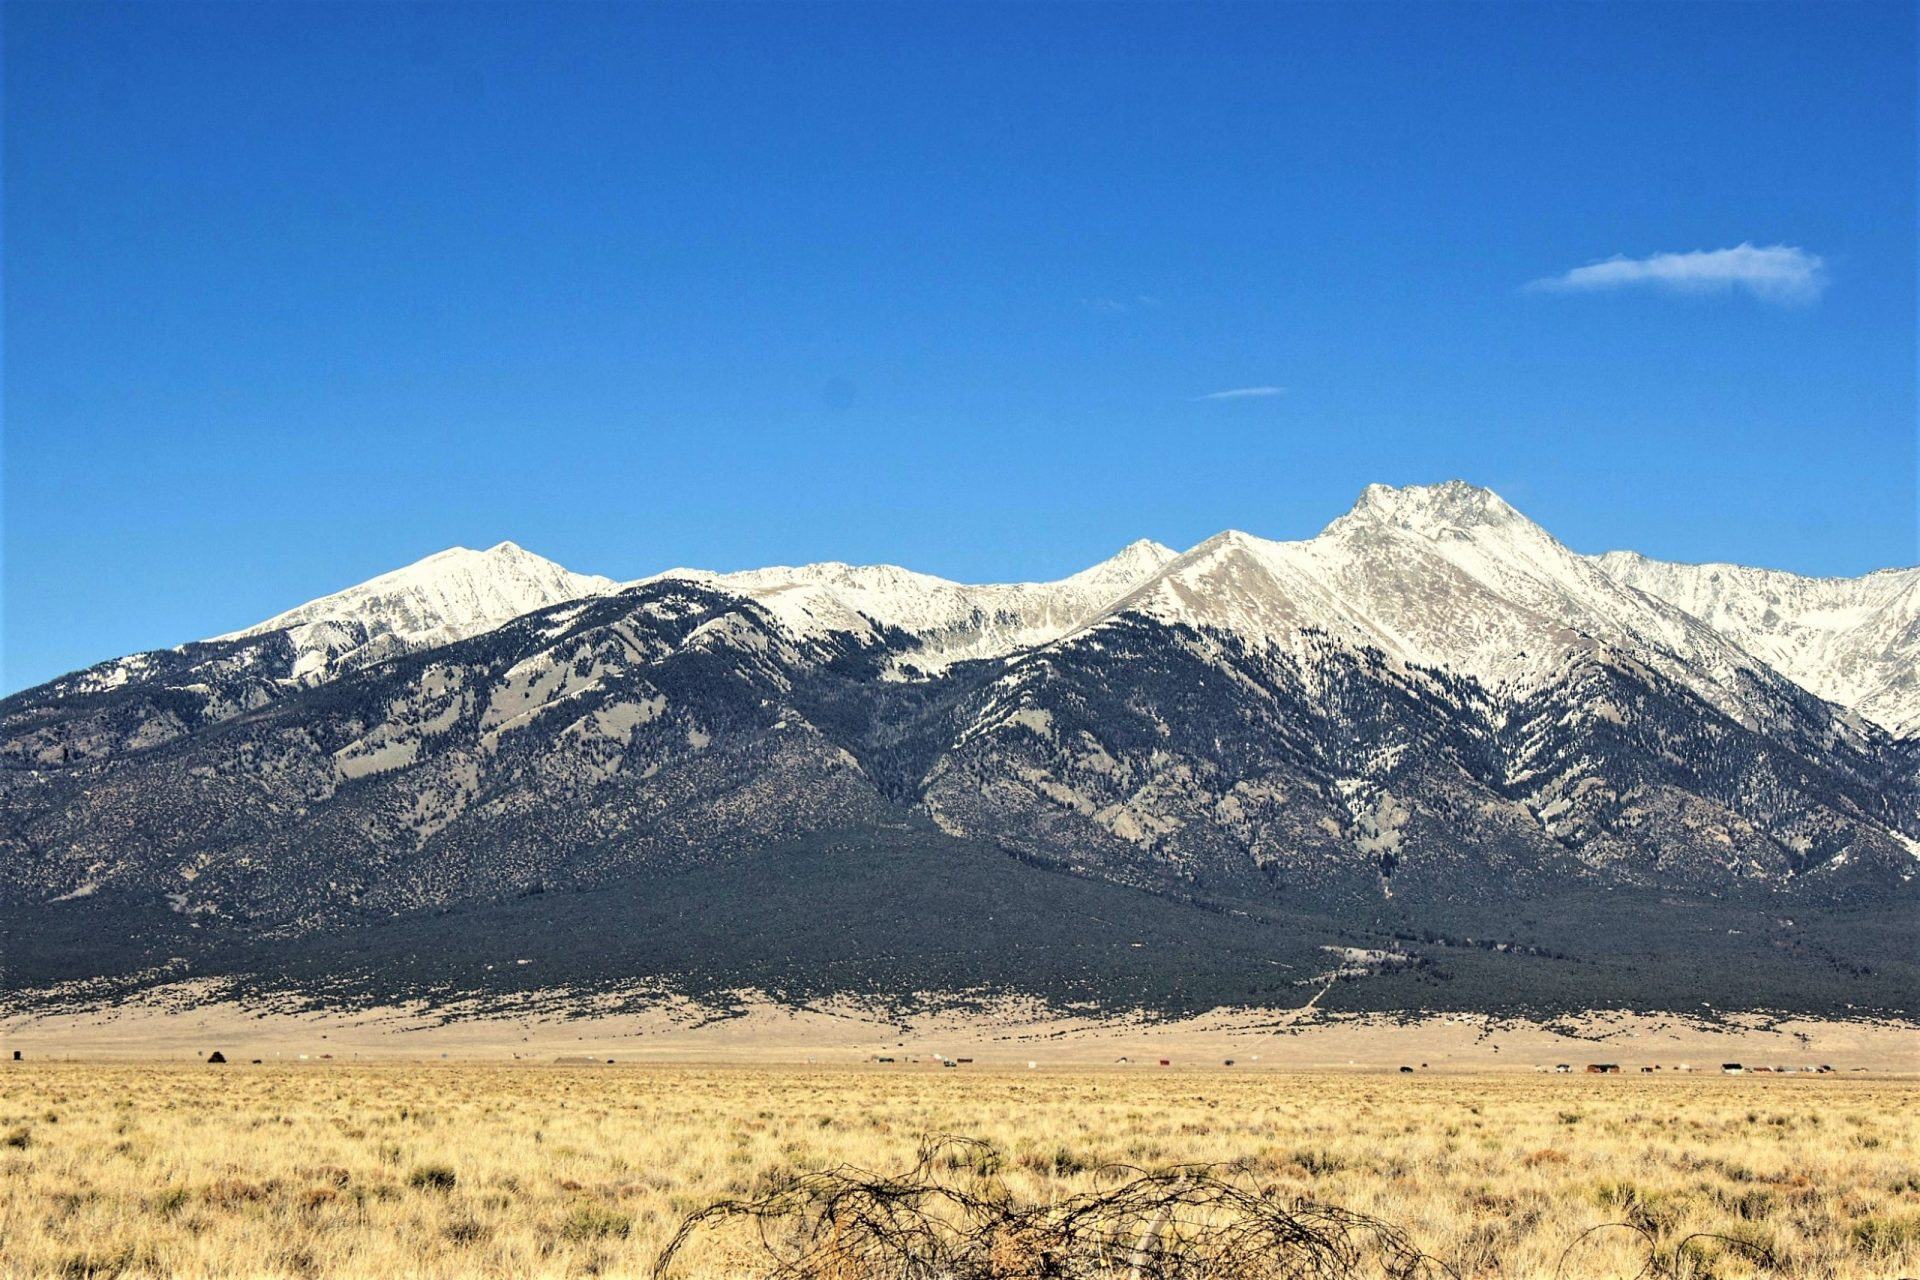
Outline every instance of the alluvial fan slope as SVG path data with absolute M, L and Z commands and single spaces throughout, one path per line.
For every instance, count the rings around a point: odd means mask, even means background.
M 1739 957 L 1771 976 L 1724 979 L 1750 1003 L 1901 1008 L 1915 988 L 1910 923 L 1920 852 L 1918 569 L 1842 581 L 1573 553 L 1489 491 L 1452 484 L 1368 491 L 1315 539 L 1282 543 L 1227 531 L 1182 554 L 1145 540 L 1061 582 L 968 586 L 889 566 L 812 565 L 724 574 L 679 570 L 625 585 L 564 570 L 514 546 L 446 552 L 230 636 L 111 661 L 0 702 L 0 878 L 14 987 L 108 977 L 127 985 L 195 974 L 375 993 L 385 973 L 441 994 L 502 985 L 508 944 L 564 928 L 569 943 L 517 982 L 607 989 L 644 980 L 898 993 L 932 965 L 948 989 L 986 983 L 1059 997 L 1153 1004 L 1242 999 L 1295 1004 L 1345 970 L 1338 1001 L 1579 1004 L 1584 990 L 1697 1006 L 1704 990 L 1672 975 Z M 1186 937 L 1174 954 L 1116 959 L 1134 920 Z M 398 960 L 431 935 L 441 966 Z

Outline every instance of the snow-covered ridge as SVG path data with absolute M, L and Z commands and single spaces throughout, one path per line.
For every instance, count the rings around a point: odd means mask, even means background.
M 665 579 L 696 582 L 753 599 L 801 640 L 841 635 L 869 645 L 902 631 L 918 642 L 895 660 L 899 675 L 934 674 L 957 661 L 1006 656 L 1056 642 L 1127 612 L 1233 634 L 1287 650 L 1320 632 L 1348 645 L 1378 648 L 1392 660 L 1473 676 L 1494 693 L 1523 694 L 1551 679 L 1578 656 L 1644 664 L 1695 690 L 1729 714 L 1749 722 L 1779 702 L 1764 692 L 1782 678 L 1902 735 L 1920 732 L 1920 568 L 1889 570 L 1853 579 L 1813 579 L 1768 569 L 1664 564 L 1625 551 L 1590 557 L 1573 552 L 1489 490 L 1453 481 L 1433 486 L 1368 486 L 1352 509 L 1310 540 L 1274 541 L 1228 530 L 1183 553 L 1145 539 L 1078 573 L 1051 583 L 964 584 L 894 566 L 831 562 L 727 572 L 680 568 L 629 583 L 575 573 L 507 542 L 480 553 L 457 547 L 219 639 L 287 633 L 298 651 L 294 678 L 311 681 L 400 652 L 443 644 L 492 629 L 527 612 Z
M 674 570 L 644 581 L 678 578 L 693 580 L 750 597 L 765 606 L 798 636 L 815 637 L 836 633 L 871 636 L 878 627 L 898 629 L 916 637 L 921 644 L 902 664 L 920 672 L 933 673 L 961 660 L 999 656 L 1052 642 L 1094 619 L 1177 555 L 1164 545 L 1140 539 L 1104 561 L 1061 580 L 1043 583 L 963 584 L 893 566 L 855 566 L 837 562 L 775 567 L 722 574 L 696 570 Z
M 1920 568 L 1888 569 L 1854 578 L 1819 578 L 1728 564 L 1691 565 L 1651 560 L 1632 551 L 1612 551 L 1594 559 L 1611 578 L 1684 609 L 1817 696 L 1851 709 L 1903 737 L 1920 731 Z

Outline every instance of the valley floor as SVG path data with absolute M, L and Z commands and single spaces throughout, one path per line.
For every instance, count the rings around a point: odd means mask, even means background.
M 903 1013 L 841 1000 L 792 1009 L 748 994 L 727 1009 L 662 995 L 639 1012 L 607 1012 L 557 991 L 484 1007 L 387 1008 L 342 1012 L 238 1004 L 206 988 L 174 987 L 116 1005 L 62 1013 L 0 1013 L 0 1051 L 20 1051 L 24 1059 L 202 1059 L 217 1050 L 236 1063 L 423 1061 L 551 1062 L 569 1057 L 616 1064 L 693 1062 L 847 1065 L 890 1056 L 898 1067 L 940 1056 L 971 1059 L 975 1065 L 1041 1069 L 1119 1064 L 1227 1069 L 1379 1070 L 1409 1066 L 1439 1071 L 1518 1072 L 1615 1062 L 1625 1073 L 1718 1070 L 1726 1062 L 1772 1067 L 1832 1067 L 1836 1074 L 1920 1072 L 1920 1024 L 1879 1020 L 1838 1021 L 1746 1014 L 1710 1021 L 1605 1010 L 1549 1022 L 1458 1014 L 1411 1017 L 1229 1009 L 1178 1019 L 1077 1016 L 1018 1001 L 985 1002 L 959 1012 L 946 1000 L 938 1012 Z
M 560 1040 L 540 1044 L 546 1064 L 361 1062 L 51 1062 L 46 1028 L 40 1049 L 0 1070 L 0 1255 L 16 1276 L 320 1277 L 645 1275 L 683 1216 L 717 1200 L 787 1187 L 796 1174 L 845 1162 L 886 1172 L 907 1169 L 924 1134 L 968 1134 L 991 1142 L 1004 1157 L 996 1175 L 1013 1197 L 1042 1204 L 1108 1184 L 1102 1166 L 1217 1162 L 1249 1186 L 1344 1207 L 1392 1223 L 1461 1276 L 1617 1277 L 1642 1273 L 1650 1237 L 1602 1223 L 1635 1223 L 1651 1235 L 1666 1275 L 1864 1279 L 1920 1272 L 1920 1135 L 1907 1120 L 1920 1106 L 1920 1084 L 1876 1076 L 1534 1075 L 1469 1072 L 1433 1031 L 1428 1074 L 1115 1067 L 663 1065 L 578 1067 L 551 1064 Z M 758 1274 L 747 1237 L 699 1236 L 674 1275 L 697 1280 Z M 1227 1029 L 1192 1029 L 1190 1051 L 1231 1041 Z M 229 1056 L 248 1055 L 270 1041 L 238 1039 L 225 1025 Z M 1628 1045 L 1601 1040 L 1593 1053 L 1632 1060 Z M 1321 1051 L 1361 1054 L 1358 1031 Z

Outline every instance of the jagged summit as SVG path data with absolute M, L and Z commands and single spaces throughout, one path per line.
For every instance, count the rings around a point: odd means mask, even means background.
M 1434 539 L 1471 530 L 1521 526 L 1536 527 L 1494 491 L 1455 479 L 1436 484 L 1395 487 L 1382 484 L 1367 485 L 1349 511 L 1329 524 L 1322 535 L 1349 532 L 1372 525 L 1386 525 Z
M 1767 691 L 1778 679 L 1736 645 L 1679 609 L 1613 582 L 1594 562 L 1569 550 L 1488 490 L 1455 483 L 1399 489 L 1373 485 L 1351 511 L 1310 540 L 1280 542 L 1229 529 L 1170 562 L 1117 608 L 1287 652 L 1315 647 L 1325 635 L 1350 648 L 1375 650 L 1398 662 L 1470 676 L 1501 696 L 1522 697 L 1564 676 L 1569 664 L 1606 647 L 1694 688 L 1725 712 L 1750 721 L 1782 715 L 1776 695 Z

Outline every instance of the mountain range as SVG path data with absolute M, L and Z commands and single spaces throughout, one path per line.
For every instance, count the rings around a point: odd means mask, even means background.
M 1909 1011 L 1920 980 L 1914 928 L 1920 861 L 1920 567 L 1843 579 L 1572 552 L 1489 490 L 1455 483 L 1372 488 L 1315 538 L 1287 543 L 1226 531 L 1182 552 L 1145 540 L 1059 582 L 968 586 L 890 566 L 816 564 L 725 573 L 679 569 L 626 583 L 572 572 L 513 545 L 450 550 L 225 636 L 106 662 L 0 701 L 0 912 L 9 1000 L 107 999 L 189 977 L 320 1001 L 641 998 L 651 989 L 917 999 L 1014 990 L 1061 1002 L 1171 1009 L 1238 1003 L 1386 1009 L 1640 1007 Z

